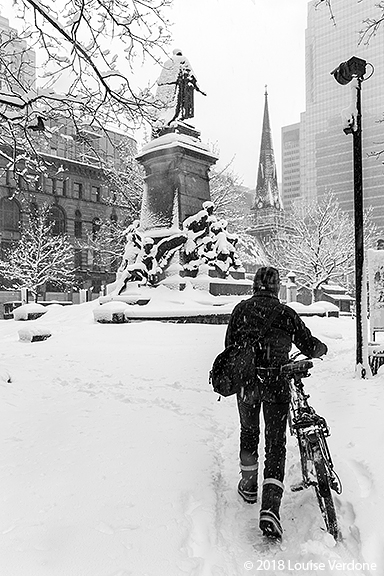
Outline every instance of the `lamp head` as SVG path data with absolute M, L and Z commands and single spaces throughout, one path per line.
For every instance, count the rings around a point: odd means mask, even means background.
M 363 78 L 366 71 L 366 66 L 367 62 L 360 58 L 353 56 L 347 61 L 342 63 L 335 69 L 331 73 L 339 84 L 344 85 L 348 84 L 354 77 Z

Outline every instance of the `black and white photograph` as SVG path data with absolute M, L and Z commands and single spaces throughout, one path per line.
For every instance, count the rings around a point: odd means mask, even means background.
M 384 576 L 384 569 L 384 249 L 384 0 L 0 0 L 0 576 Z

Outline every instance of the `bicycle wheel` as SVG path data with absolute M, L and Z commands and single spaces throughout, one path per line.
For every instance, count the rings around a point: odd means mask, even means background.
M 338 526 L 337 518 L 329 481 L 329 477 L 327 472 L 327 468 L 321 448 L 317 440 L 312 446 L 313 459 L 317 482 L 315 486 L 315 490 L 321 512 L 325 522 L 327 530 L 336 540 L 340 539 L 340 532 Z

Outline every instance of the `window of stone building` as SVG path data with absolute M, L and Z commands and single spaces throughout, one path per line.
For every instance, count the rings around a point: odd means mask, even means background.
M 81 200 L 83 196 L 83 184 L 78 182 L 74 182 L 73 187 L 74 198 Z
M 102 223 L 100 218 L 99 217 L 95 217 L 92 222 L 92 238 L 95 239 L 101 227 L 101 225 Z
M 19 190 L 28 190 L 29 188 L 28 183 L 22 175 L 19 175 L 18 178 L 18 186 Z
M 68 180 L 66 179 L 62 181 L 62 193 L 63 197 L 65 197 L 67 196 L 68 188 Z
M 5 177 L 6 175 L 6 184 L 7 186 L 11 186 L 13 181 L 14 181 L 13 176 L 13 172 L 7 169 L 6 172 Z
M 40 192 L 43 191 L 42 186 L 42 180 L 41 175 L 36 175 L 34 183 L 34 186 L 35 190 Z
M 47 180 L 47 192 L 50 194 L 57 194 L 57 180 L 56 178 L 48 177 Z
M 76 209 L 75 213 L 74 230 L 74 234 L 76 238 L 81 238 L 82 236 L 82 216 L 80 211 Z
M 21 211 L 19 203 L 15 199 L 3 198 L 1 202 L 1 222 L 2 230 L 13 231 L 19 231 L 20 227 L 21 219 Z
M 53 222 L 52 234 L 57 235 L 64 234 L 66 230 L 66 216 L 64 210 L 60 206 L 52 205 L 50 211 L 49 222 Z
M 117 224 L 118 218 L 118 217 L 115 211 L 113 211 L 110 217 L 110 219 L 113 224 Z
M 100 186 L 92 186 L 91 189 L 91 200 L 95 202 L 100 202 L 101 200 L 101 190 Z
M 7 260 L 8 256 L 8 253 L 12 245 L 11 242 L 7 241 L 1 241 L 0 246 L 0 258 L 3 260 Z

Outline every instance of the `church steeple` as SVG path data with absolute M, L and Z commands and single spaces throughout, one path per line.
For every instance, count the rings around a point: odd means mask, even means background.
M 261 211 L 270 209 L 281 210 L 282 204 L 277 182 L 277 176 L 270 124 L 268 104 L 268 97 L 267 86 L 265 86 L 265 98 L 263 124 L 259 159 L 256 190 L 255 197 L 252 210 Z

